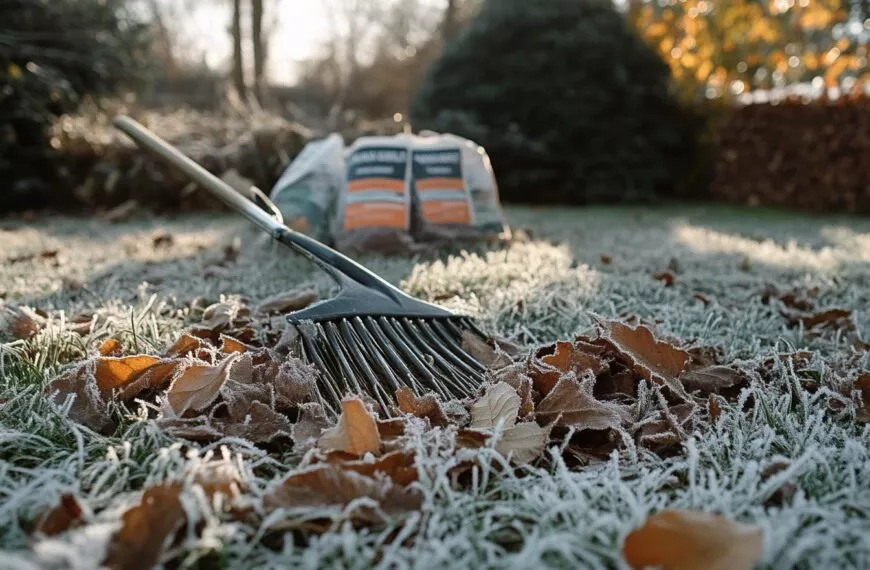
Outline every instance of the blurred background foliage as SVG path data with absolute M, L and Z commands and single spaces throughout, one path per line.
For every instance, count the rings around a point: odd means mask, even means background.
M 863 165 L 870 154 L 866 95 L 869 81 L 870 0 L 321 0 L 329 21 L 327 33 L 298 65 L 291 83 L 268 74 L 284 32 L 277 17 L 285 0 L 0 0 L 0 211 L 40 208 L 89 211 L 131 203 L 167 211 L 208 205 L 185 181 L 136 151 L 108 126 L 111 113 L 131 112 L 223 176 L 232 171 L 267 189 L 308 139 L 336 130 L 350 140 L 363 134 L 434 128 L 450 130 L 477 140 L 490 150 L 505 199 L 523 202 L 648 201 L 662 199 L 710 199 L 870 213 L 870 174 Z M 183 23 L 206 15 L 214 38 L 225 38 L 230 46 L 226 60 L 215 64 L 207 42 L 194 43 Z M 802 200 L 783 198 L 808 193 L 816 196 Z

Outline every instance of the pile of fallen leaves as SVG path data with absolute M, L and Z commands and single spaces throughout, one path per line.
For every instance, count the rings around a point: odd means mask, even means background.
M 442 401 L 433 393 L 415 393 L 406 387 L 398 391 L 390 409 L 384 409 L 366 394 L 347 394 L 339 410 L 329 408 L 319 396 L 317 370 L 302 359 L 293 328 L 267 335 L 257 330 L 259 315 L 275 315 L 301 308 L 315 299 L 311 293 L 295 291 L 275 297 L 254 308 L 219 303 L 206 308 L 199 323 L 188 328 L 160 354 L 124 354 L 120 341 L 105 338 L 92 358 L 73 364 L 46 385 L 45 394 L 75 421 L 105 434 L 116 430 L 124 409 L 144 405 L 150 421 L 171 436 L 201 442 L 239 437 L 271 451 L 298 453 L 298 466 L 262 494 L 248 494 L 237 476 L 224 470 L 216 475 L 198 474 L 145 489 L 140 503 L 123 514 L 123 524 L 111 541 L 105 564 L 112 568 L 149 567 L 162 558 L 185 524 L 196 527 L 178 498 L 187 486 L 198 485 L 209 499 L 220 495 L 223 515 L 249 521 L 270 521 L 270 528 L 322 532 L 344 519 L 356 525 L 376 525 L 426 507 L 423 480 L 414 434 L 439 430 L 452 444 L 449 451 L 457 458 L 450 472 L 452 484 L 462 488 L 492 455 L 478 452 L 487 447 L 505 458 L 500 468 L 523 469 L 529 464 L 545 467 L 558 459 L 575 470 L 603 460 L 631 443 L 659 455 L 675 454 L 691 434 L 718 420 L 724 402 L 735 402 L 753 372 L 722 363 L 716 348 L 689 344 L 656 335 L 650 327 L 595 318 L 595 334 L 523 352 L 497 339 L 486 342 L 471 336 L 464 339 L 465 349 L 488 367 L 488 382 L 464 400 Z M 750 568 L 761 552 L 761 532 L 712 515 L 668 510 L 652 517 L 625 540 L 624 557 L 634 568 L 656 565 L 673 568 Z M 70 495 L 53 511 L 45 515 L 38 528 L 47 535 L 85 523 L 89 515 Z M 38 317 L 20 309 L 14 324 L 25 337 L 38 331 Z M 865 418 L 870 382 L 862 375 L 851 394 Z M 292 514 L 307 509 L 326 513 L 322 519 L 305 516 L 302 524 Z

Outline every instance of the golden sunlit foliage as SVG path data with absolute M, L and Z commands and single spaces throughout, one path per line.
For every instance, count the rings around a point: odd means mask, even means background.
M 649 43 L 658 50 L 668 64 L 683 95 L 690 98 L 738 95 L 743 92 L 799 82 L 822 81 L 829 87 L 839 86 L 847 76 L 859 81 L 868 81 L 867 48 L 845 35 L 838 38 L 833 30 L 850 22 L 845 0 L 630 0 L 629 16 L 634 26 Z

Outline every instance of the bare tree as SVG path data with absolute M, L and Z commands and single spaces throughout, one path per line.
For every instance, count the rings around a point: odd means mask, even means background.
M 264 8 L 264 4 L 263 0 L 252 0 L 252 10 L 251 17 L 252 23 L 253 65 L 253 93 L 258 102 L 262 105 L 264 101 L 263 98 L 263 90 L 265 86 L 264 73 L 267 55 L 267 48 L 266 39 L 263 34 Z
M 241 15 L 241 0 L 233 0 L 231 28 L 230 32 L 232 37 L 233 44 L 232 61 L 232 72 L 231 81 L 242 103 L 247 101 L 247 89 L 245 79 L 242 40 Z

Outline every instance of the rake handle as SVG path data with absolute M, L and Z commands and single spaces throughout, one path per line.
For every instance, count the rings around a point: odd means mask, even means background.
M 328 272 L 342 288 L 353 287 L 352 281 L 378 291 L 391 298 L 395 299 L 407 296 L 377 275 L 343 254 L 306 235 L 292 230 L 262 208 L 244 196 L 160 137 L 130 117 L 121 115 L 114 118 L 113 125 L 129 136 L 140 146 L 152 152 L 165 161 L 179 169 L 193 181 L 206 189 L 232 208 L 240 212 L 275 239 L 293 248 Z

